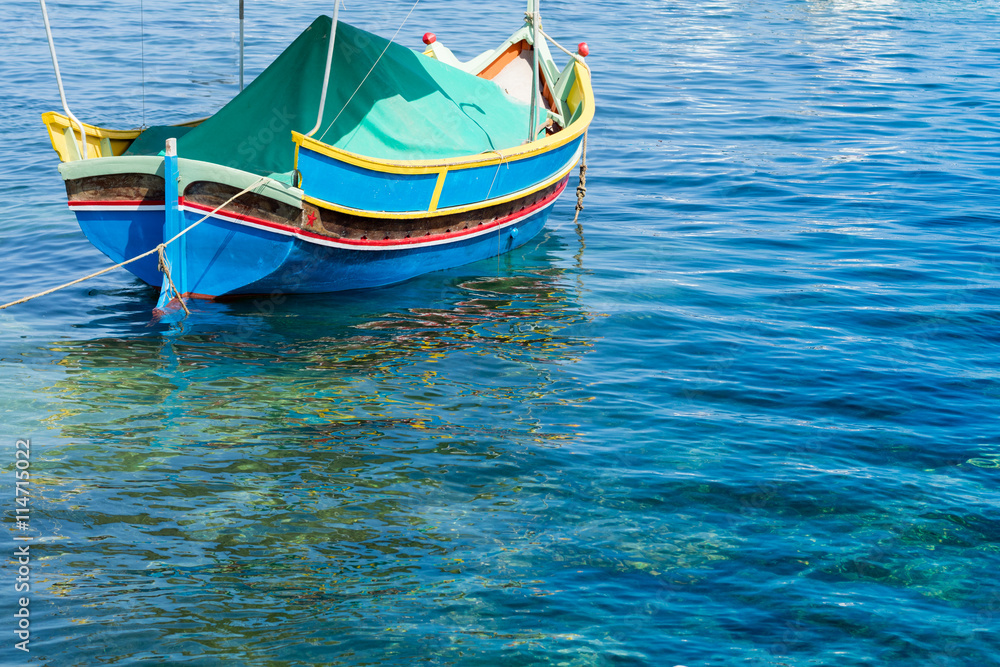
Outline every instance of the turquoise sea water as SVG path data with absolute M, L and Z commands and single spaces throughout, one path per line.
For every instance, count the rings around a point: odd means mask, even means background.
M 546 232 L 515 254 L 372 292 L 197 305 L 183 326 L 148 325 L 156 293 L 121 271 L 0 313 L 0 497 L 10 555 L 17 535 L 31 535 L 30 655 L 14 649 L 15 562 L 5 554 L 0 568 L 0 660 L 3 664 L 490 665 L 1000 665 L 1000 361 L 1000 80 L 1000 3 L 915 0 L 553 2 L 544 5 L 548 32 L 568 44 L 588 40 L 600 108 L 590 136 L 587 207 L 575 227 L 570 193 L 558 203 Z M 145 52 L 145 122 L 177 122 L 213 113 L 236 91 L 235 3 L 145 2 L 141 45 L 137 2 L 49 3 L 69 97 L 76 115 L 107 127 L 142 123 L 140 48 Z M 60 106 L 36 3 L 4 4 L 0 50 L 0 301 L 5 302 L 108 265 L 74 224 L 39 115 Z M 517 26 L 524 7 L 504 0 L 486 13 L 473 2 L 420 2 L 399 39 L 413 48 L 427 29 L 467 59 Z M 248 2 L 248 73 L 257 74 L 329 2 Z M 30 530 L 15 530 L 14 450 L 18 437 L 31 440 Z M 390 37 L 411 5 L 349 3 L 342 18 Z

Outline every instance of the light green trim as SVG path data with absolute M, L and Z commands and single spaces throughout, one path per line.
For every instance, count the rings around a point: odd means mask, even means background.
M 179 165 L 181 180 L 178 191 L 182 192 L 194 181 L 208 181 L 226 184 L 242 190 L 250 186 L 259 179 L 259 175 L 236 169 L 210 163 L 180 158 Z M 296 207 L 302 207 L 302 190 L 283 183 L 270 177 L 256 192 Z
M 484 68 L 495 60 L 511 46 L 521 41 L 526 41 L 531 44 L 531 32 L 527 24 L 519 29 L 494 50 L 485 52 L 466 63 L 463 67 L 465 70 L 478 75 Z
M 80 161 L 82 158 L 75 134 L 71 127 L 67 126 L 63 131 L 66 141 L 67 150 L 69 153 L 69 159 L 75 161 Z
M 575 71 L 576 60 L 571 58 L 564 68 L 557 76 L 554 80 L 555 84 L 552 93 L 558 104 L 563 121 L 562 126 L 566 127 L 574 121 L 578 116 L 571 116 L 569 106 L 566 102 L 570 88 L 576 80 Z
M 449 49 L 439 42 L 435 41 L 429 45 L 428 50 L 432 53 L 434 58 L 444 63 L 463 70 L 462 64 L 454 54 Z
M 557 67 L 553 59 L 546 40 L 543 38 L 540 43 L 534 46 L 538 51 L 540 65 L 556 106 L 554 110 L 561 120 L 569 118 L 568 110 L 562 96 L 557 91 L 560 86 L 562 74 L 567 70 L 560 72 Z M 568 62 L 567 68 L 574 63 L 572 58 L 569 64 Z M 567 123 L 561 122 L 562 127 L 566 127 Z
M 130 156 L 93 159 L 60 163 L 58 169 L 64 180 L 69 180 L 95 176 L 128 173 L 141 173 L 163 175 L 163 158 L 155 156 Z
M 533 31 L 530 25 L 525 24 L 495 49 L 487 51 L 464 63 L 457 60 L 449 50 L 438 42 L 431 44 L 430 48 L 441 62 L 449 64 L 469 73 L 476 75 L 514 44 L 523 41 L 533 45 Z M 565 85 L 561 85 L 567 72 L 572 71 L 573 60 L 572 59 L 560 73 L 553 59 L 547 43 L 544 39 L 537 46 L 540 66 L 556 104 L 556 108 L 547 113 L 563 127 L 568 126 L 569 111 L 564 100 Z
M 460 65 L 463 70 L 476 75 L 490 63 L 496 54 L 496 50 L 487 50 L 467 62 Z M 503 45 L 503 51 L 510 45 L 508 42 Z
M 151 174 L 163 177 L 163 158 L 159 156 L 120 156 L 116 157 L 74 161 L 60 164 L 58 168 L 64 180 L 70 180 L 94 176 L 133 173 Z M 191 183 L 198 181 L 216 182 L 240 189 L 248 187 L 259 179 L 258 175 L 232 168 L 199 161 L 180 158 L 179 163 L 180 178 L 179 191 L 183 192 Z M 296 207 L 302 207 L 302 190 L 285 184 L 272 178 L 255 190 L 261 194 Z

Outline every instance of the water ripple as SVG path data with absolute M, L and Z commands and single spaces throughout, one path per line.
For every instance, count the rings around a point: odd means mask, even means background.
M 572 197 L 558 203 L 548 230 L 516 254 L 364 293 L 198 304 L 182 328 L 149 324 L 156 292 L 119 271 L 0 315 L 0 407 L 9 441 L 32 439 L 32 653 L 49 664 L 509 664 L 622 665 L 995 664 L 1000 557 L 999 428 L 1000 275 L 996 29 L 1000 2 L 892 0 L 664 3 L 657 0 L 577 4 L 556 0 L 545 6 L 546 30 L 565 44 L 588 40 L 599 108 L 589 139 L 587 207 L 574 227 Z M 213 113 L 236 91 L 236 17 L 232 7 L 183 2 L 145 8 L 145 110 L 136 5 L 114 0 L 98 10 L 49 4 L 70 102 L 80 117 L 114 128 L 183 121 Z M 8 112 L 0 140 L 0 301 L 7 301 L 106 265 L 73 222 L 39 114 L 59 105 L 37 8 L 8 6 L 0 49 Z M 426 30 L 470 59 L 521 19 L 523 5 L 503 3 L 489 19 L 474 5 L 419 5 L 400 39 L 415 49 Z M 248 3 L 247 72 L 254 77 L 328 2 Z M 392 34 L 411 5 L 393 2 L 347 9 L 348 21 L 382 34 Z M 11 453 L 2 481 L 13 497 Z

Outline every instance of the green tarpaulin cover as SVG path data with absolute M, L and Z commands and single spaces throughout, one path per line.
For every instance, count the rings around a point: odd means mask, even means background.
M 526 141 L 529 109 L 506 95 L 497 85 L 341 22 L 338 26 L 331 75 L 323 121 L 314 138 L 344 150 L 377 158 L 409 160 L 454 157 L 513 147 Z M 316 122 L 332 19 L 322 15 L 240 94 L 208 120 L 178 139 L 178 156 L 215 163 L 263 175 L 291 172 L 295 164 L 291 130 L 307 133 Z M 385 53 L 369 76 L 368 72 L 384 49 Z M 344 108 L 363 79 L 363 85 Z

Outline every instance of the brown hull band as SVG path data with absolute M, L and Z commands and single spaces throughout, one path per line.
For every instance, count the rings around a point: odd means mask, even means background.
M 220 210 L 232 216 L 258 219 L 277 224 L 290 226 L 330 238 L 398 240 L 458 232 L 511 215 L 528 208 L 547 198 L 565 186 L 568 176 L 559 181 L 515 200 L 458 213 L 411 219 L 378 218 L 354 215 L 315 207 L 307 203 L 300 208 L 257 193 L 247 193 Z M 70 204 L 111 205 L 164 205 L 163 177 L 135 172 L 73 179 L 65 182 Z M 206 181 L 196 181 L 188 186 L 182 196 L 183 201 L 211 210 L 225 202 L 241 190 L 229 185 Z

